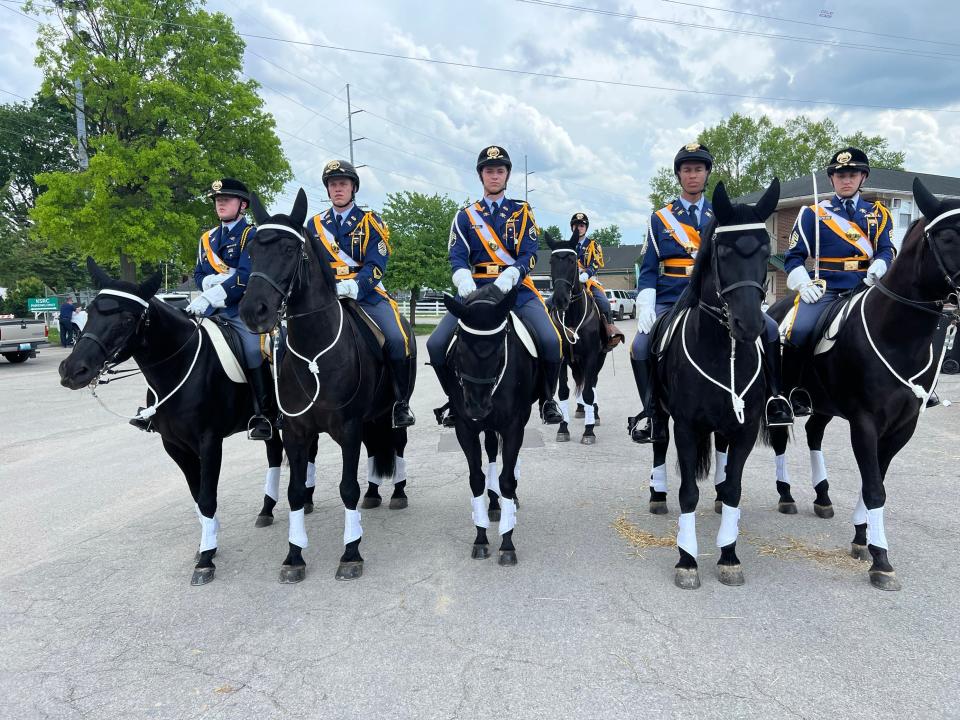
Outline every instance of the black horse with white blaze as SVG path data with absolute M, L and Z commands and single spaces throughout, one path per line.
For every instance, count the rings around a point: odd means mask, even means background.
M 392 428 L 393 389 L 381 351 L 359 314 L 338 299 L 335 276 L 318 241 L 308 241 L 302 230 L 307 211 L 307 197 L 301 188 L 290 215 L 269 215 L 254 194 L 251 205 L 259 230 L 249 245 L 252 267 L 247 290 L 239 306 L 242 319 L 254 332 L 273 332 L 285 317 L 287 324 L 286 345 L 277 375 L 278 404 L 284 415 L 284 444 L 290 463 L 289 503 L 290 511 L 288 553 L 281 567 L 280 582 L 299 582 L 305 578 L 306 568 L 301 551 L 308 543 L 303 514 L 306 497 L 306 476 L 310 448 L 318 433 L 328 433 L 341 448 L 342 470 L 339 491 L 345 509 L 344 548 L 335 577 L 343 581 L 361 577 L 364 563 L 359 550 L 362 534 L 358 505 L 361 493 L 357 478 L 361 444 L 368 448 L 370 477 L 383 478 L 405 477 L 402 473 L 406 430 Z M 391 508 L 406 507 L 405 480 L 395 482 Z M 413 336 L 410 332 L 412 356 L 417 353 Z
M 563 356 L 558 393 L 563 420 L 559 426 L 556 438 L 559 443 L 569 441 L 569 388 L 567 382 L 567 368 L 572 372 L 578 399 L 582 396 L 585 424 L 581 444 L 593 444 L 597 441 L 594 433 L 595 417 L 595 387 L 606 356 L 600 314 L 592 295 L 580 281 L 577 248 L 579 236 L 575 234 L 567 241 L 556 241 L 548 235 L 547 242 L 552 251 L 550 265 L 554 292 L 552 297 L 550 314 L 563 339 Z
M 754 446 L 763 421 L 766 393 L 761 337 L 766 325 L 761 307 L 771 244 L 764 221 L 775 210 L 781 188 L 776 178 L 755 206 L 731 204 L 722 182 L 718 184 L 713 196 L 715 219 L 703 231 L 704 241 L 699 250 L 688 287 L 655 336 L 656 378 L 662 387 L 661 402 L 674 422 L 674 436 L 681 476 L 678 544 L 680 559 L 676 566 L 675 583 L 686 590 L 699 587 L 695 514 L 699 496 L 697 481 L 710 470 L 711 433 L 720 433 L 729 444 L 724 480 L 715 486 L 723 507 L 717 540 L 719 580 L 726 585 L 740 585 L 745 581 L 736 551 L 743 466 Z
M 112 279 L 89 257 L 86 264 L 99 291 L 89 306 L 85 332 L 60 367 L 61 385 L 76 390 L 99 381 L 101 374 L 132 357 L 140 369 L 154 397 L 147 400 L 152 426 L 161 436 L 164 448 L 185 475 L 201 524 L 201 542 L 190 584 L 201 585 L 214 580 L 215 566 L 213 561 L 218 545 L 217 491 L 221 465 L 223 438 L 245 430 L 255 407 L 249 385 L 230 380 L 205 330 L 189 316 L 154 297 L 162 280 L 158 273 L 139 285 Z M 266 443 L 269 466 L 268 477 L 279 476 L 283 446 L 278 432 Z
M 498 561 L 502 565 L 514 565 L 518 562 L 512 535 L 516 522 L 517 465 L 525 426 L 530 417 L 532 404 L 538 400 L 541 385 L 537 360 L 526 347 L 510 314 L 517 292 L 516 287 L 505 295 L 492 283 L 474 292 L 464 301 L 445 294 L 444 305 L 460 321 L 443 370 L 448 375 L 444 386 L 456 389 L 449 396 L 455 412 L 457 438 L 468 462 L 472 504 L 472 516 L 476 530 L 472 553 L 474 559 L 489 558 L 489 542 L 487 536 L 490 520 L 485 491 L 489 489 L 500 498 L 499 532 L 502 537 Z M 499 437 L 502 454 L 502 468 L 498 478 L 495 473 L 496 464 L 491 461 L 489 474 L 483 471 L 480 434 L 486 432 L 486 451 L 491 452 L 490 440 L 493 432 Z
M 891 461 L 913 436 L 920 415 L 935 384 L 946 346 L 939 339 L 953 337 L 958 319 L 955 311 L 944 311 L 944 302 L 957 303 L 960 287 L 960 200 L 937 200 L 917 178 L 912 192 L 923 217 L 911 226 L 889 271 L 875 285 L 851 296 L 846 319 L 836 334 L 832 348 L 815 354 L 803 381 L 813 400 L 813 413 L 805 425 L 820 516 L 824 507 L 832 512 L 821 448 L 824 429 L 834 416 L 849 420 L 851 442 L 861 477 L 861 491 L 853 514 L 854 534 L 850 555 L 861 560 L 873 560 L 868 573 L 873 586 L 883 590 L 897 590 L 902 587 L 888 558 L 888 544 L 884 523 L 885 492 L 884 481 Z M 784 431 L 771 428 L 771 436 L 778 459 L 778 488 L 782 503 L 789 497 L 789 485 L 781 467 L 789 435 Z M 793 302 L 791 297 L 776 304 L 768 312 L 780 322 Z

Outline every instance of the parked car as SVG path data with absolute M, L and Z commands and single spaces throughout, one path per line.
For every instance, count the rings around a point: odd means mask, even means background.
M 630 297 L 628 291 L 611 289 L 607 289 L 605 292 L 608 299 L 610 301 L 612 313 L 615 318 L 621 320 L 628 315 L 632 318 L 636 318 L 636 302 L 634 298 Z
M 161 293 L 156 296 L 158 299 L 171 306 L 185 311 L 191 300 L 190 294 L 177 292 L 172 292 L 170 293 Z
M 37 348 L 48 344 L 48 328 L 43 320 L 7 317 L 0 320 L 0 354 L 11 363 L 22 363 L 31 358 L 36 357 Z

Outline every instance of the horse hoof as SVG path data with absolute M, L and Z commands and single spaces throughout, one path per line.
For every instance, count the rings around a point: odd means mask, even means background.
M 585 418 L 585 411 L 583 405 L 577 405 L 574 415 L 575 418 Z
M 866 545 L 860 545 L 855 543 L 851 543 L 850 555 L 855 559 L 862 561 L 870 561 L 872 558 Z
M 722 514 L 722 501 L 718 499 L 714 501 L 714 510 L 716 514 Z
M 790 515 L 798 514 L 798 510 L 797 506 L 795 502 L 786 502 L 782 501 L 778 503 L 777 509 L 779 513 Z
M 871 585 L 878 589 L 886 591 L 898 591 L 902 589 L 902 585 L 895 575 L 894 571 L 869 571 Z
M 832 505 L 817 505 L 816 502 L 813 506 L 815 515 L 821 518 L 825 519 L 829 519 L 834 517 L 834 510 Z
M 562 432 L 558 431 L 556 438 L 556 442 L 570 442 L 570 436 L 569 432 Z
M 195 568 L 192 575 L 190 584 L 193 586 L 199 586 L 207 584 L 214 580 L 215 572 L 215 567 L 205 567 L 203 568 Z
M 380 506 L 382 501 L 381 497 L 377 496 L 364 496 L 361 503 L 361 509 L 369 509 L 376 508 Z
M 517 563 L 517 556 L 515 550 L 499 550 L 498 564 L 502 566 L 515 566 Z
M 274 521 L 274 517 L 271 515 L 258 515 L 255 521 L 255 527 L 259 528 L 266 527 L 272 525 Z
M 360 578 L 363 573 L 363 560 L 357 561 L 340 562 L 335 575 L 335 579 L 343 581 L 354 580 Z
M 392 497 L 389 503 L 389 509 L 395 510 L 400 509 L 404 509 L 408 507 L 408 497 Z
M 584 435 L 581 439 L 581 444 L 587 445 L 591 445 L 596 444 L 596 436 L 592 435 Z
M 489 550 L 489 546 L 485 544 L 474 544 L 472 548 L 471 557 L 473 559 L 485 559 L 489 558 L 490 554 Z
M 306 571 L 305 565 L 282 565 L 280 571 L 279 582 L 282 584 L 293 584 L 301 582 L 305 579 Z
M 697 568 L 676 568 L 675 575 L 675 584 L 678 588 L 685 589 L 697 589 L 701 586 L 698 570 Z
M 649 501 L 649 513 L 654 514 L 660 515 L 668 513 L 668 509 L 666 501 Z
M 718 579 L 722 584 L 730 586 L 739 586 L 744 584 L 744 577 L 741 565 L 718 565 Z
M 314 510 L 314 502 L 305 502 L 303 509 L 305 515 L 312 514 Z

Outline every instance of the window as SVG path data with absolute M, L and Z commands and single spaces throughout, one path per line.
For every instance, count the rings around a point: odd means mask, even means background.
M 892 198 L 891 201 L 890 207 L 892 210 L 899 209 L 901 205 L 901 199 L 899 198 Z

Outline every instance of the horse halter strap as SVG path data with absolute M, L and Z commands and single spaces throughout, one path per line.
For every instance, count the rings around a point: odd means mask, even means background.
M 477 336 L 488 337 L 500 334 L 502 332 L 504 335 L 504 365 L 500 372 L 497 376 L 482 378 L 467 375 L 457 370 L 456 374 L 462 386 L 464 380 L 476 385 L 492 385 L 491 394 L 495 392 L 499 386 L 505 374 L 508 364 L 509 357 L 508 352 L 507 328 L 509 319 L 505 318 L 503 322 L 495 328 L 490 330 L 482 330 L 471 327 L 465 324 L 462 320 L 458 320 L 458 326 L 463 330 L 469 334 Z
M 942 213 L 928 223 L 924 229 L 924 236 L 931 249 L 939 269 L 947 283 L 952 289 L 955 294 L 960 294 L 960 287 L 955 279 L 960 273 L 960 269 L 951 274 L 947 268 L 944 262 L 938 246 L 934 241 L 931 232 L 932 228 L 942 220 L 954 216 L 960 215 L 960 208 L 956 208 Z
M 140 314 L 135 332 L 139 332 L 141 326 L 147 318 L 149 307 L 149 303 L 137 295 L 123 291 L 111 289 L 101 289 L 96 295 L 111 295 L 134 301 L 143 306 L 144 310 Z M 119 354 L 122 348 L 119 348 L 112 353 L 108 350 L 99 337 L 95 333 L 89 332 L 85 332 L 77 339 L 77 345 L 82 339 L 87 339 L 95 343 L 101 350 L 105 356 L 104 365 L 105 370 L 110 361 Z
M 701 300 L 699 306 L 707 311 L 723 324 L 727 326 L 727 304 L 724 298 L 725 294 L 735 289 L 743 287 L 753 287 L 763 294 L 765 289 L 758 282 L 751 280 L 743 280 L 732 283 L 726 286 L 721 285 L 716 249 L 716 242 L 717 236 L 723 233 L 737 232 L 751 230 L 766 230 L 766 224 L 762 222 L 749 223 L 716 227 L 711 240 L 714 249 L 711 255 L 711 268 L 715 283 L 718 289 L 717 293 L 721 306 L 713 306 Z
M 278 322 L 284 315 L 289 297 L 299 276 L 303 262 L 305 259 L 305 250 L 287 289 L 284 291 L 274 279 L 262 272 L 251 272 L 248 277 L 248 285 L 250 279 L 257 277 L 261 278 L 267 282 L 281 296 L 282 300 L 278 313 Z M 258 232 L 264 230 L 274 230 L 286 233 L 297 238 L 301 244 L 301 249 L 305 248 L 305 239 L 302 233 L 286 225 L 275 223 L 267 223 L 256 227 Z

